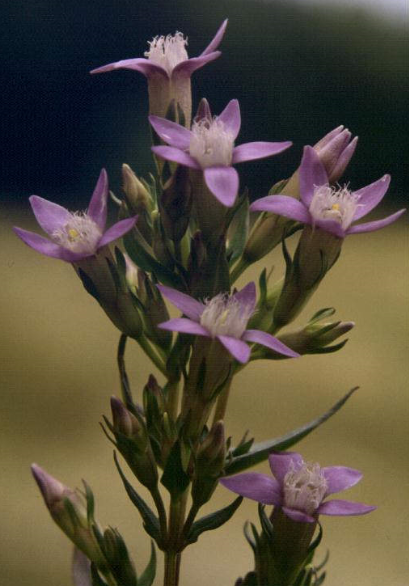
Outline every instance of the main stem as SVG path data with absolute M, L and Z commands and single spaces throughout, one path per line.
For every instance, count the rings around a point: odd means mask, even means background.
M 185 492 L 177 497 L 172 497 L 170 505 L 169 514 L 168 542 L 165 554 L 164 586 L 178 586 L 179 582 L 179 573 L 181 558 L 181 550 L 183 547 L 183 530 L 185 518 L 186 506 L 188 495 L 188 488 Z

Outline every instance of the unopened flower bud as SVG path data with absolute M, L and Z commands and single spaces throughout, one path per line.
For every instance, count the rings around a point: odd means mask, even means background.
M 319 323 L 307 324 L 304 328 L 291 332 L 285 333 L 279 336 L 279 340 L 300 354 L 307 354 L 326 353 L 333 352 L 343 347 L 347 340 L 342 341 L 334 346 L 328 346 L 334 341 L 348 332 L 355 326 L 354 322 L 337 322 L 333 323 Z M 277 359 L 282 357 L 277 354 Z
M 133 563 L 129 557 L 128 550 L 124 541 L 118 530 L 110 527 L 105 530 L 103 537 L 102 545 L 104 553 L 109 565 L 111 572 L 118 584 L 136 584 L 136 576 Z
M 211 497 L 218 483 L 218 480 L 224 467 L 225 460 L 226 446 L 224 430 L 224 423 L 218 420 L 214 425 L 198 449 L 196 457 L 193 483 L 192 486 L 192 498 L 195 504 L 200 506 L 207 502 Z
M 330 183 L 335 183 L 341 178 L 355 151 L 359 137 L 355 137 L 351 140 L 352 135 L 350 131 L 342 126 L 339 126 L 325 136 L 317 143 L 313 147 L 318 154 L 325 168 Z
M 98 568 L 104 568 L 106 564 L 105 560 L 94 535 L 91 525 L 94 521 L 88 518 L 86 509 L 82 500 L 77 492 L 64 485 L 59 481 L 50 475 L 37 464 L 32 464 L 31 469 L 34 477 L 42 494 L 45 503 L 53 519 L 60 528 L 75 545 L 79 549 L 92 561 L 96 564 Z
M 161 219 L 157 213 L 153 214 L 153 222 L 152 245 L 153 250 L 156 257 L 164 266 L 172 270 L 174 266 L 174 260 L 169 248 L 169 243 L 161 222 Z
M 113 396 L 111 399 L 111 407 L 114 431 L 121 434 L 126 437 L 135 441 L 139 450 L 145 450 L 147 445 L 147 436 L 146 431 L 138 420 L 124 405 L 120 400 Z
M 129 165 L 123 163 L 122 167 L 123 189 L 129 206 L 131 211 L 135 215 L 145 211 L 149 211 L 151 207 L 151 197 L 146 187 L 138 178 Z

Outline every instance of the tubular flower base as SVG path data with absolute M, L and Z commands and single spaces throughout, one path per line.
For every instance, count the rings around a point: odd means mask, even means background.
M 250 207 L 251 211 L 267 211 L 322 229 L 342 239 L 348 235 L 379 230 L 397 220 L 407 210 L 403 209 L 383 219 L 356 225 L 350 225 L 373 210 L 383 198 L 388 188 L 390 181 L 390 176 L 386 175 L 377 181 L 355 192 L 351 191 L 345 187 L 340 189 L 330 188 L 327 174 L 318 154 L 312 147 L 306 145 L 300 169 L 300 181 L 301 201 L 284 195 L 270 196 L 257 200 Z
M 44 255 L 73 263 L 97 254 L 98 250 L 115 240 L 121 237 L 134 227 L 137 219 L 136 217 L 121 220 L 104 232 L 107 216 L 108 181 L 106 171 L 102 170 L 90 202 L 87 212 L 78 212 L 72 213 L 59 205 L 34 195 L 30 197 L 30 203 L 35 216 L 40 226 L 49 236 L 49 240 L 39 235 L 17 227 L 14 228 L 15 233 L 29 246 Z
M 294 521 L 315 523 L 318 515 L 336 515 L 343 516 L 364 515 L 376 509 L 376 507 L 339 499 L 323 502 L 326 497 L 330 495 L 352 487 L 361 480 L 362 475 L 358 470 L 341 466 L 334 466 L 322 468 L 317 464 L 306 463 L 299 453 L 286 452 L 269 455 L 269 462 L 273 477 L 259 473 L 246 473 L 221 479 L 221 484 L 233 492 L 256 501 L 260 503 L 282 508 L 283 512 Z

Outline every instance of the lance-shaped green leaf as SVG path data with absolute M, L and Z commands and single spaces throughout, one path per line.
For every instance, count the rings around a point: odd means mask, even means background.
M 147 533 L 155 540 L 160 548 L 162 542 L 159 521 L 147 503 L 139 495 L 126 478 L 119 464 L 116 453 L 114 451 L 114 457 L 115 463 L 127 493 L 131 501 L 138 510 L 142 518 L 144 527 Z
M 150 586 L 153 584 L 156 574 L 156 552 L 153 541 L 151 543 L 151 554 L 149 562 L 143 573 L 141 575 L 138 581 L 138 586 Z
M 176 440 L 171 450 L 167 459 L 163 474 L 161 478 L 161 482 L 173 497 L 176 498 L 185 491 L 189 484 L 190 479 L 184 469 L 181 446 L 180 442 Z
M 355 387 L 350 391 L 330 409 L 324 414 L 304 425 L 280 437 L 254 444 L 248 453 L 237 457 L 233 457 L 227 465 L 225 472 L 225 476 L 236 474 L 266 460 L 272 451 L 280 451 L 285 450 L 293 446 L 334 415 L 346 402 L 350 397 L 359 387 Z
M 198 521 L 194 522 L 186 538 L 186 544 L 190 544 L 197 541 L 201 533 L 218 528 L 228 521 L 233 515 L 242 502 L 243 497 L 237 497 L 231 504 L 226 507 L 199 519 Z

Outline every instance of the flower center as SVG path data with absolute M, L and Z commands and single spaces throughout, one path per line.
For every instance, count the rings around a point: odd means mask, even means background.
M 285 474 L 283 485 L 285 506 L 304 512 L 310 515 L 318 508 L 324 497 L 328 488 L 328 484 L 318 463 L 303 463 L 301 467 L 297 468 L 294 467 Z
M 180 32 L 176 32 L 175 35 L 159 36 L 148 42 L 150 49 L 143 54 L 150 60 L 165 69 L 170 76 L 173 69 L 179 63 L 188 59 L 188 55 L 186 49 L 187 41 Z
M 205 118 L 193 123 L 189 151 L 190 155 L 204 168 L 215 166 L 231 166 L 234 143 L 234 139 L 232 134 L 226 130 L 223 122 L 217 118 L 211 119 Z
M 233 296 L 222 293 L 205 302 L 206 306 L 200 318 L 200 324 L 208 330 L 213 338 L 219 335 L 225 335 L 240 339 L 246 328 L 248 322 L 253 312 L 250 306 L 241 303 Z
M 319 220 L 325 219 L 329 220 L 333 220 L 341 224 L 343 230 L 347 230 L 352 223 L 358 204 L 359 198 L 345 187 L 339 189 L 335 189 L 329 186 L 325 185 L 324 186 L 316 187 L 314 193 L 309 210 L 314 219 Z
M 52 240 L 61 246 L 75 253 L 86 253 L 93 254 L 96 252 L 99 240 L 101 239 L 102 233 L 100 229 L 94 221 L 85 213 L 76 212 L 71 214 L 69 220 L 59 229 L 54 231 L 51 236 Z

